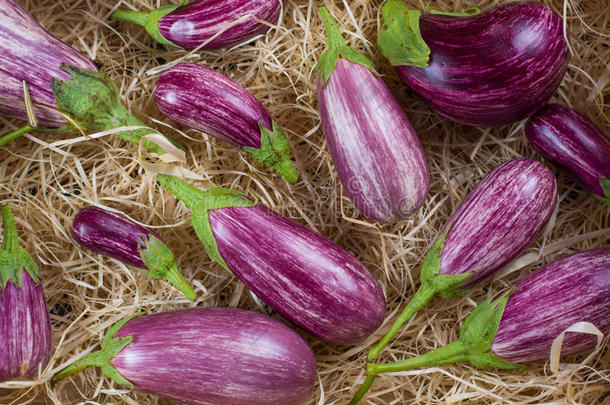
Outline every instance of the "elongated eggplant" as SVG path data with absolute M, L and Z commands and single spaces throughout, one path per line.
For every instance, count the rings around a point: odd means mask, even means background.
M 409 370 L 424 367 L 432 367 L 466 361 L 479 368 L 517 369 L 523 367 L 518 363 L 533 362 L 549 358 L 552 344 L 555 338 L 576 322 L 590 322 L 606 335 L 610 332 L 610 249 L 605 248 L 580 252 L 560 259 L 545 266 L 518 281 L 512 288 L 479 304 L 465 320 L 457 341 L 419 356 L 393 363 L 381 364 L 370 364 L 367 368 L 369 376 L 366 388 L 359 391 L 350 404 L 356 404 L 362 397 L 375 376 L 381 373 Z M 560 355 L 578 353 L 595 347 L 597 341 L 594 337 L 572 333 L 566 334 Z
M 553 173 L 542 163 L 526 159 L 514 159 L 499 166 L 487 175 L 472 191 L 450 218 L 442 233 L 434 243 L 424 259 L 420 274 L 421 286 L 381 341 L 369 353 L 368 360 L 374 360 L 400 329 L 413 315 L 436 295 L 446 298 L 462 294 L 501 268 L 529 246 L 547 223 L 556 204 L 557 186 Z
M 158 234 L 126 217 L 98 207 L 91 206 L 83 209 L 75 216 L 72 227 L 72 233 L 74 238 L 79 244 L 88 249 L 116 259 L 127 264 L 138 268 L 145 274 L 155 279 L 164 279 L 169 281 L 173 284 L 190 300 L 194 300 L 195 294 L 192 288 L 178 269 L 175 258 Z
M 350 344 L 362 341 L 379 327 L 385 315 L 385 300 L 381 288 L 363 264 L 347 251 L 315 232 L 266 208 L 240 193 L 230 189 L 214 188 L 205 191 L 198 189 L 175 177 L 167 175 L 159 175 L 157 181 L 187 205 L 192 211 L 192 225 L 211 259 L 232 272 L 261 299 L 276 311 L 308 332 L 326 341 L 342 344 Z
M 384 23 L 378 35 L 378 45 L 382 54 L 387 57 L 404 83 L 422 98 L 437 113 L 459 123 L 477 126 L 497 126 L 516 122 L 533 114 L 546 103 L 560 84 L 567 68 L 568 50 L 563 34 L 563 26 L 561 18 L 547 6 L 537 2 L 522 2 L 505 4 L 476 15 L 456 15 L 422 14 L 417 10 L 411 10 L 400 0 L 389 0 L 381 7 Z
M 50 34 L 15 0 L 0 0 L 0 91 L 3 95 L 0 99 L 0 114 L 27 121 L 28 117 L 24 100 L 23 80 L 27 83 L 30 91 L 33 110 L 40 127 L 34 128 L 27 126 L 18 135 L 34 130 L 41 132 L 61 132 L 79 134 L 83 131 L 92 133 L 104 131 L 123 126 L 146 126 L 138 120 L 121 104 L 117 86 L 92 62 Z M 154 133 L 153 129 L 140 129 L 115 133 L 121 138 L 137 144 L 144 135 Z M 143 142 L 143 147 L 162 155 L 166 151 L 146 138 Z M 12 133 L 0 139 L 0 146 L 15 138 Z M 68 122 L 63 114 L 68 115 L 73 122 Z
M 272 119 L 266 108 L 248 91 L 230 78 L 212 69 L 192 63 L 180 63 L 160 75 L 155 91 L 155 100 L 159 109 L 163 114 L 180 123 L 199 130 L 240 147 L 251 154 L 266 167 L 273 167 L 292 183 L 297 181 L 298 173 L 290 161 L 290 145 L 283 131 Z
M 275 24 L 279 17 L 282 6 L 282 0 L 196 0 L 187 5 L 180 4 L 164 6 L 150 12 L 144 12 L 125 10 L 116 10 L 112 16 L 113 19 L 131 22 L 143 26 L 152 37 L 161 44 L 172 45 L 191 50 L 210 40 L 202 49 L 213 49 L 220 48 L 241 42 L 268 31 L 271 26 L 258 21 L 265 21 L 271 24 Z
M 298 334 L 282 323 L 267 316 L 250 311 L 228 308 L 204 308 L 198 307 L 142 316 L 128 317 L 111 328 L 104 338 L 99 351 L 87 355 L 60 371 L 52 378 L 56 382 L 86 367 L 102 367 L 104 374 L 119 384 L 128 386 L 136 390 L 171 398 L 188 404 L 213 405 L 250 404 L 256 405 L 291 404 L 299 405 L 306 402 L 312 394 L 316 368 L 314 353 Z
M 594 123 L 570 108 L 555 104 L 548 104 L 536 113 L 527 123 L 525 127 L 525 133 L 532 147 L 542 156 L 555 165 L 566 171 L 582 183 L 603 202 L 610 205 L 610 141 Z
M 0 382 L 15 378 L 35 378 L 46 366 L 51 356 L 51 327 L 43 290 L 39 277 L 39 270 L 33 259 L 28 252 L 20 248 L 15 222 L 10 206 L 6 205 L 1 208 L 3 223 L 3 240 L 0 249 Z
M 329 42 L 328 49 L 319 62 L 318 96 L 321 120 L 329 151 L 341 182 L 354 205 L 366 216 L 376 221 L 391 222 L 406 218 L 414 213 L 423 203 L 429 189 L 429 174 L 426 159 L 419 140 L 409 120 L 369 59 L 355 50 L 346 46 L 337 25 L 326 8 L 321 6 L 320 11 L 327 31 Z

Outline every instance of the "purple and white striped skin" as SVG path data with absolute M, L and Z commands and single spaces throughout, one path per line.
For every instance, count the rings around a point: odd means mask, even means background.
M 601 248 L 576 253 L 553 262 L 514 283 L 516 289 L 509 298 L 502 317 L 498 331 L 493 341 L 491 351 L 501 358 L 518 363 L 529 362 L 548 359 L 554 339 L 566 329 L 577 322 L 591 322 L 606 336 L 610 333 L 610 248 Z M 595 347 L 597 339 L 593 336 L 576 333 L 566 333 L 561 352 L 562 356 L 581 352 Z
M 46 366 L 50 358 L 52 346 L 50 320 L 45 301 L 42 285 L 39 280 L 39 269 L 29 254 L 24 250 L 20 248 L 13 216 L 9 206 L 2 206 L 2 212 L 4 232 L 2 245 L 0 249 L 0 382 L 17 378 L 34 379 Z
M 24 94 L 22 81 L 26 81 L 29 87 L 34 112 L 41 127 L 57 128 L 66 124 L 66 120 L 63 115 L 59 114 L 55 98 L 51 90 L 51 78 L 57 78 L 63 80 L 71 80 L 70 75 L 59 67 L 64 63 L 96 71 L 99 70 L 90 60 L 56 38 L 47 31 L 15 0 L 0 0 L 0 95 L 0 114 L 22 120 L 27 122 L 27 113 L 24 101 Z M 49 108 L 40 107 L 41 104 Z
M 294 331 L 282 323 L 265 315 L 240 309 L 199 307 L 141 316 L 129 320 L 113 335 L 117 342 L 133 339 L 110 359 L 110 364 L 118 373 L 121 384 L 132 384 L 135 390 L 166 397 L 189 404 L 202 405 L 223 405 L 244 404 L 261 405 L 284 404 L 302 405 L 311 397 L 316 373 L 316 361 L 313 352 L 304 340 Z M 78 366 L 79 361 L 56 374 L 54 382 L 92 364 L 82 363 Z
M 182 6 L 166 6 L 149 13 L 121 10 L 117 10 L 113 15 L 114 19 L 128 21 L 143 25 L 145 21 L 150 27 L 145 28 L 158 42 L 175 45 L 190 50 L 195 49 L 218 33 L 223 32 L 201 48 L 204 49 L 217 49 L 242 42 L 268 31 L 278 20 L 282 7 L 282 0 L 196 0 L 189 4 Z M 258 21 L 267 21 L 268 25 Z
M 595 124 L 572 109 L 556 104 L 547 104 L 528 121 L 525 127 L 525 133 L 532 147 L 542 156 L 555 165 L 566 171 L 585 185 L 588 190 L 601 197 L 610 197 L 605 195 L 601 183 L 603 177 L 610 179 L 610 141 Z
M 547 102 L 560 84 L 567 68 L 568 52 L 567 43 L 564 38 L 562 19 L 550 8 L 538 2 L 519 2 L 504 4 L 477 15 L 467 16 L 455 16 L 424 14 L 419 18 L 419 27 L 414 27 L 430 50 L 429 61 L 419 66 L 392 63 L 403 82 L 422 98 L 437 113 L 458 123 L 476 126 L 496 126 L 508 124 L 521 120 L 533 114 Z M 383 10 L 403 1 L 391 0 L 384 5 Z M 384 12 L 384 22 L 391 18 Z M 380 44 L 384 57 L 388 55 Z M 407 26 L 404 18 L 400 24 Z M 406 5 L 398 5 L 406 9 Z

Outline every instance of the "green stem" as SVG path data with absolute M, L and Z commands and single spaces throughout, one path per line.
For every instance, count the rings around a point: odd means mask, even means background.
M 103 350 L 100 350 L 84 356 L 78 360 L 64 368 L 54 375 L 52 379 L 53 383 L 59 382 L 59 381 L 76 373 L 84 369 L 91 367 L 101 367 L 105 364 L 106 360 Z
M 197 204 L 203 202 L 203 197 L 202 195 L 203 191 L 189 184 L 177 177 L 165 174 L 159 174 L 157 177 L 157 182 L 164 188 L 168 190 L 177 198 L 185 204 L 189 209 L 193 209 Z
M 368 357 L 368 361 L 372 361 L 376 359 L 384 348 L 389 344 L 392 339 L 400 330 L 403 325 L 419 310 L 434 297 L 437 292 L 433 286 L 425 284 L 420 286 L 420 287 L 400 315 L 394 322 L 389 330 L 375 347 L 369 351 Z
M 9 205 L 3 205 L 1 211 L 2 211 L 3 229 L 3 241 L 0 250 L 6 252 L 15 253 L 21 250 L 19 245 L 19 241 L 14 216 L 11 209 Z
M 369 364 L 366 371 L 371 375 L 375 375 L 383 373 L 403 371 L 427 367 L 433 367 L 467 360 L 468 347 L 459 340 L 447 345 L 431 351 L 419 356 L 392 363 L 378 364 Z
M 168 270 L 165 276 L 166 280 L 170 282 L 180 291 L 191 301 L 195 301 L 196 294 L 191 286 L 182 274 L 177 267 L 174 266 Z
M 0 140 L 0 147 L 2 147 L 8 143 L 29 132 L 34 128 L 28 125 L 25 125 L 15 131 L 1 137 Z
M 158 25 L 161 18 L 185 4 L 185 1 L 181 1 L 179 4 L 163 6 L 150 12 L 146 12 L 126 10 L 117 10 L 112 14 L 111 18 L 117 20 L 134 23 L 144 27 L 149 34 L 158 42 L 167 45 L 178 46 L 164 37 L 160 31 Z
M 373 383 L 377 375 L 373 375 L 369 374 L 365 380 L 365 381 L 358 391 L 356 393 L 348 405 L 356 405 L 364 396 L 370 387 Z
M 144 27 L 149 20 L 152 12 L 147 12 L 117 9 L 112 15 L 111 18 L 115 20 L 124 21 L 134 23 L 143 27 Z
M 347 46 L 343 38 L 340 30 L 336 22 L 333 18 L 329 11 L 325 6 L 321 6 L 319 9 L 327 37 L 329 51 L 333 52 L 338 52 L 342 48 Z

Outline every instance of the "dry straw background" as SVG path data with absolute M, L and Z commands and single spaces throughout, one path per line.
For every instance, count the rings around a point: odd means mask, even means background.
M 539 159 L 524 140 L 523 123 L 490 129 L 461 126 L 438 116 L 399 82 L 389 65 L 375 50 L 380 0 L 337 0 L 324 2 L 338 19 L 348 43 L 372 57 L 417 130 L 427 155 L 431 176 L 430 193 L 423 207 L 412 218 L 390 225 L 375 225 L 359 215 L 343 192 L 326 148 L 317 112 L 315 63 L 325 48 L 325 38 L 317 8 L 323 1 L 285 0 L 281 24 L 253 41 L 227 49 L 190 53 L 157 45 L 140 27 L 109 21 L 110 13 L 119 6 L 148 10 L 166 1 L 140 0 L 23 0 L 24 6 L 52 33 L 105 66 L 110 77 L 120 86 L 122 99 L 139 119 L 188 146 L 187 167 L 205 179 L 196 184 L 226 186 L 253 193 L 265 204 L 328 237 L 355 254 L 378 279 L 387 296 L 388 317 L 383 328 L 359 346 L 341 347 L 305 335 L 317 356 L 319 378 L 310 404 L 345 404 L 363 379 L 366 349 L 380 337 L 402 303 L 413 294 L 418 284 L 418 266 L 433 238 L 464 197 L 485 174 L 504 161 L 521 156 Z M 141 308 L 156 312 L 191 306 L 233 306 L 271 313 L 240 282 L 210 261 L 189 224 L 189 214 L 184 205 L 155 185 L 154 176 L 139 164 L 136 147 L 112 136 L 64 146 L 51 145 L 69 136 L 30 134 L 0 150 L 0 203 L 13 205 L 22 243 L 39 263 L 53 328 L 54 354 L 48 367 L 36 382 L 17 381 L 0 384 L 0 404 L 168 404 L 173 402 L 120 388 L 92 368 L 54 386 L 49 383 L 52 374 L 81 354 L 95 350 L 108 326 Z M 595 353 L 564 358 L 558 376 L 549 371 L 548 362 L 529 365 L 524 373 L 481 371 L 464 364 L 379 377 L 364 402 L 370 404 L 610 404 L 610 354 L 606 340 Z M 157 112 L 152 96 L 159 67 L 180 58 L 210 66 L 241 83 L 261 100 L 289 137 L 301 180 L 293 186 L 230 145 L 174 123 Z M 380 357 L 385 362 L 413 356 L 454 340 L 462 320 L 479 301 L 540 265 L 573 252 L 610 244 L 610 211 L 562 173 L 557 172 L 560 199 L 550 227 L 504 273 L 465 296 L 451 300 L 435 300 L 409 323 L 396 343 Z M 76 211 L 93 203 L 120 210 L 142 223 L 153 225 L 178 256 L 181 269 L 197 290 L 197 303 L 190 303 L 167 283 L 152 280 L 129 267 L 74 246 L 69 230 Z M 553 100 L 571 106 L 594 121 L 606 134 L 610 134 L 610 3 L 606 1 L 547 0 L 547 4 L 563 16 L 571 51 L 569 70 Z M 505 1 L 409 1 L 409 5 L 454 11 L 471 5 L 486 9 Z M 0 118 L 4 134 L 21 123 Z

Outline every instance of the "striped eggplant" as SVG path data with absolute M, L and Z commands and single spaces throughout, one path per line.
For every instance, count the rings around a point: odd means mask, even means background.
M 395 68 L 402 81 L 421 97 L 438 114 L 462 124 L 478 126 L 497 126 L 516 122 L 533 114 L 546 103 L 560 84 L 567 68 L 568 48 L 564 38 L 562 20 L 553 10 L 539 2 L 521 2 L 504 4 L 479 14 L 471 15 L 467 12 L 450 15 L 433 10 L 431 14 L 422 14 L 417 10 L 411 10 L 400 0 L 388 0 L 381 9 L 384 22 L 378 36 L 378 48 Z
M 532 147 L 543 157 L 564 170 L 580 181 L 603 202 L 610 205 L 610 141 L 594 123 L 570 108 L 555 104 L 547 104 L 532 117 L 526 124 L 525 133 Z
M 369 352 L 368 360 L 375 360 L 380 352 L 398 332 L 404 323 L 436 295 L 446 298 L 462 294 L 504 266 L 530 245 L 548 221 L 556 205 L 557 187 L 554 175 L 543 163 L 521 158 L 508 161 L 499 166 L 482 179 L 449 219 L 443 231 L 434 243 L 423 261 L 420 275 L 421 285 L 411 300 L 378 345 Z
M 266 167 L 273 167 L 292 183 L 297 181 L 298 173 L 290 161 L 290 145 L 282 129 L 272 120 L 269 112 L 251 93 L 230 78 L 212 69 L 192 63 L 180 63 L 160 75 L 155 91 L 155 101 L 160 111 L 165 115 L 182 124 L 199 130 L 242 148 L 253 155 L 255 159 Z
M 217 49 L 242 42 L 268 31 L 270 27 L 278 21 L 282 7 L 282 0 L 196 0 L 189 4 L 168 5 L 149 12 L 143 12 L 127 10 L 116 10 L 112 16 L 113 19 L 131 22 L 143 26 L 150 35 L 159 43 L 180 47 L 190 50 L 197 48 L 204 43 L 202 49 Z M 265 21 L 270 24 L 265 24 L 259 21 Z
M 299 405 L 305 403 L 312 394 L 316 369 L 316 362 L 313 352 L 304 340 L 294 331 L 284 324 L 265 315 L 241 309 L 198 307 L 142 316 L 128 317 L 111 328 L 101 344 L 101 350 L 84 356 L 55 375 L 53 381 L 58 381 L 86 367 L 101 367 L 105 375 L 117 383 L 139 391 L 158 395 L 189 404 L 204 405 L 220 405 L 249 404 L 256 405 L 289 404 Z
M 429 174 L 426 159 L 419 140 L 410 122 L 385 83 L 377 73 L 371 61 L 355 50 L 346 46 L 337 25 L 326 8 L 321 6 L 320 11 L 327 31 L 329 44 L 319 63 L 318 96 L 321 120 L 329 151 L 342 184 L 355 206 L 366 216 L 376 221 L 391 222 L 406 218 L 420 208 L 427 194 L 429 185 Z
M 194 300 L 195 293 L 178 268 L 176 261 L 171 251 L 157 233 L 137 223 L 125 216 L 98 207 L 90 206 L 79 211 L 75 217 L 72 226 L 72 234 L 76 242 L 88 249 L 116 259 L 124 263 L 138 268 L 145 274 L 155 279 L 164 279 L 169 281 L 173 284 L 190 300 Z
M 44 293 L 39 277 L 39 270 L 33 259 L 28 252 L 20 248 L 15 222 L 11 209 L 7 204 L 1 208 L 3 224 L 3 240 L 0 249 L 0 382 L 15 378 L 22 378 L 31 379 L 36 377 L 46 366 L 50 358 L 52 345 L 50 320 L 45 301 Z
M 34 128 L 28 125 L 13 133 L 0 138 L 0 146 L 33 129 L 39 132 L 59 132 L 79 134 L 83 131 L 91 133 L 104 131 L 123 126 L 146 126 L 138 120 L 121 104 L 117 86 L 92 62 L 50 34 L 15 0 L 0 0 L 0 91 L 3 95 L 0 99 L 0 114 L 26 121 L 28 116 L 24 99 L 24 80 L 29 88 L 33 112 L 40 127 Z M 139 143 L 142 136 L 154 132 L 150 129 L 140 129 L 116 133 L 116 135 L 130 142 Z M 144 147 L 160 155 L 166 152 L 159 146 L 147 139 L 142 142 Z M 66 120 L 65 115 L 69 116 L 73 122 Z
M 192 210 L 192 225 L 211 259 L 232 272 L 263 301 L 276 311 L 308 332 L 331 343 L 350 344 L 362 341 L 381 325 L 385 312 L 384 295 L 379 285 L 363 264 L 347 251 L 315 232 L 289 219 L 275 213 L 242 194 L 231 189 L 215 188 L 204 191 L 196 188 L 173 176 L 159 175 L 157 179 L 161 186 L 169 190 Z

